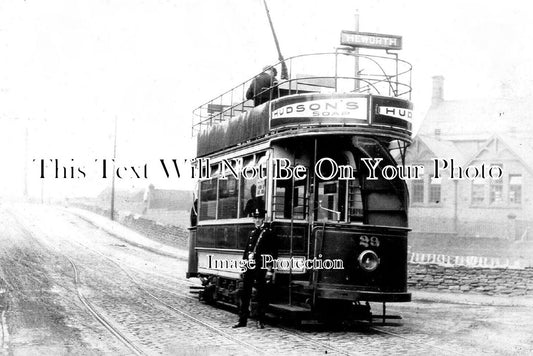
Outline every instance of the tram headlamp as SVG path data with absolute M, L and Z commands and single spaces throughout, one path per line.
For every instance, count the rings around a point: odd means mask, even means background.
M 359 265 L 360 265 L 362 269 L 368 272 L 372 272 L 373 271 L 379 266 L 380 260 L 376 253 L 374 251 L 370 250 L 366 250 L 362 252 L 361 252 L 358 258 Z

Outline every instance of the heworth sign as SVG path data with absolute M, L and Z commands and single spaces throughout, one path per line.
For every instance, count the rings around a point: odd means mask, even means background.
M 379 49 L 385 49 L 402 50 L 402 36 L 360 32 L 342 30 L 341 33 L 341 45 L 345 45 L 355 47 L 361 47 Z

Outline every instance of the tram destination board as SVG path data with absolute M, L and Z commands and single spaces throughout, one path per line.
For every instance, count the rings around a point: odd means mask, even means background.
M 402 36 L 383 34 L 372 33 L 349 31 L 343 30 L 341 33 L 341 45 L 345 45 L 355 47 L 361 47 L 379 49 L 402 50 Z

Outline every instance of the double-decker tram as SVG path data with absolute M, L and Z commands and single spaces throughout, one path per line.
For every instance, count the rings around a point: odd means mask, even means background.
M 255 95 L 269 95 L 263 103 L 246 99 L 245 94 L 253 79 L 245 82 L 194 110 L 193 132 L 197 137 L 197 170 L 200 177 L 197 192 L 197 225 L 190 229 L 188 277 L 199 277 L 204 285 L 200 295 L 204 301 L 238 304 L 242 269 L 234 261 L 240 261 L 250 232 L 254 226 L 248 210 L 251 202 L 265 208 L 267 221 L 278 241 L 278 254 L 275 265 L 276 277 L 270 291 L 270 311 L 317 319 L 367 319 L 371 317 L 369 302 L 409 302 L 412 296 L 407 291 L 407 275 L 408 195 L 402 157 L 411 140 L 411 65 L 399 59 L 396 53 L 365 54 L 346 46 L 331 53 L 319 53 L 292 57 L 274 65 L 280 72 L 285 65 L 288 75 Z

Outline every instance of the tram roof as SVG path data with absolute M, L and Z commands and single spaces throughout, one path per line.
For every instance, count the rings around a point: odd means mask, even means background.
M 410 142 L 411 134 L 412 105 L 410 101 L 411 89 L 411 65 L 395 56 L 376 56 L 364 54 L 349 53 L 344 52 L 321 53 L 291 57 L 272 66 L 282 73 L 282 66 L 286 65 L 288 76 L 280 80 L 259 94 L 268 97 L 265 103 L 254 106 L 254 100 L 246 100 L 245 94 L 255 77 L 248 80 L 200 106 L 193 113 L 193 134 L 198 135 L 198 156 L 204 156 L 228 148 L 266 137 L 283 136 L 289 130 L 294 135 L 331 134 L 356 134 L 373 135 Z

